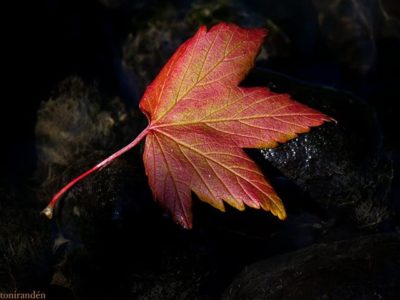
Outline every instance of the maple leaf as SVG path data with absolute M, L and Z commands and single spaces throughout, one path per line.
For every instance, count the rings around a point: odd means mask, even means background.
M 310 127 L 320 125 L 331 118 L 293 100 L 286 94 L 277 94 L 264 87 L 255 87 L 247 88 L 238 86 L 252 67 L 267 32 L 263 29 L 244 29 L 232 24 L 221 23 L 208 30 L 202 25 L 194 36 L 181 45 L 160 72 L 154 81 L 148 86 L 140 103 L 140 108 L 148 118 L 149 123 L 146 129 L 131 143 L 91 169 L 74 179 L 54 196 L 44 213 L 51 218 L 55 204 L 62 195 L 77 182 L 91 173 L 103 167 L 133 147 L 146 136 L 143 159 L 150 187 L 156 200 L 171 214 L 174 220 L 186 228 L 192 228 L 192 191 L 202 200 L 224 212 L 224 202 L 240 210 L 244 210 L 245 206 L 269 211 L 280 219 L 286 219 L 286 214 L 283 204 L 256 164 L 248 156 L 242 148 L 270 148 L 294 138 L 297 134 L 309 131 Z

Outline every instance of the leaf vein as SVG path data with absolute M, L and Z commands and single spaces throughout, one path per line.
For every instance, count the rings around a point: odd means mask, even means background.
M 175 203 L 178 202 L 181 208 L 181 210 L 184 214 L 185 216 L 185 220 L 189 220 L 188 219 L 187 213 L 183 205 L 182 200 L 178 191 L 178 189 L 176 185 L 176 181 L 171 171 L 171 168 L 168 162 L 167 158 L 165 154 L 165 150 L 163 148 L 162 144 L 156 134 L 153 136 L 155 136 L 160 149 L 162 155 L 164 159 L 168 172 L 170 175 L 172 180 L 176 195 L 178 197 L 178 201 L 175 201 Z M 164 190 L 165 188 L 165 180 L 164 182 Z
M 248 180 L 239 173 L 236 172 L 224 164 L 219 161 L 212 158 L 206 155 L 202 152 L 196 149 L 185 143 L 174 138 L 174 137 L 163 131 L 158 130 L 159 133 L 162 134 L 168 138 L 180 144 L 184 147 L 188 148 L 188 149 L 197 153 L 201 156 L 203 156 L 217 164 L 228 171 L 241 178 L 245 181 L 248 182 L 257 189 L 263 194 L 269 198 L 270 200 L 279 211 L 280 209 L 279 205 L 276 204 L 273 198 L 272 198 L 264 191 L 258 186 L 254 183 L 252 181 Z

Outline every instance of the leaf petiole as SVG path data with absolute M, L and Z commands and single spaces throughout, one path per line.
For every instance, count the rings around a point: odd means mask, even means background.
M 47 206 L 41 213 L 50 219 L 54 216 L 53 215 L 55 206 L 59 200 L 62 196 L 64 194 L 72 187 L 77 183 L 92 173 L 99 170 L 103 168 L 109 164 L 121 155 L 135 147 L 148 133 L 150 129 L 149 125 L 130 143 L 93 167 L 85 172 L 81 174 L 72 180 L 60 190 L 56 193 L 50 202 Z

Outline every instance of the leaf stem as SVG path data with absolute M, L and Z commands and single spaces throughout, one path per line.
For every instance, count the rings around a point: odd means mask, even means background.
M 149 125 L 130 143 L 121 149 L 111 155 L 90 169 L 83 173 L 78 176 L 72 180 L 54 195 L 52 199 L 46 208 L 41 213 L 50 219 L 53 217 L 54 208 L 57 203 L 62 196 L 64 194 L 72 187 L 77 183 L 92 173 L 103 168 L 109 164 L 114 160 L 126 152 L 130 150 L 136 146 L 148 133 L 150 129 Z

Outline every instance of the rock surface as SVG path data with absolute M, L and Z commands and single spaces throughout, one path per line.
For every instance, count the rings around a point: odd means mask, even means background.
M 245 268 L 235 279 L 224 295 L 223 299 L 283 299 L 287 300 L 292 299 L 397 299 L 400 292 L 400 239 L 398 235 L 373 235 L 331 243 L 317 244 L 301 250 L 258 262 Z
M 375 226 L 393 217 L 390 212 L 388 195 L 393 175 L 393 165 L 386 153 L 384 148 L 379 124 L 371 106 L 349 94 L 331 89 L 313 86 L 260 69 L 252 73 L 248 81 L 257 85 L 267 85 L 275 91 L 288 93 L 296 100 L 322 111 L 334 118 L 336 122 L 327 123 L 320 127 L 311 129 L 309 133 L 301 135 L 297 138 L 274 149 L 262 149 L 260 152 L 263 159 L 258 159 L 259 164 L 269 170 L 271 165 L 283 176 L 293 182 L 304 192 L 309 196 L 309 202 L 325 210 L 326 216 L 331 216 L 337 219 L 344 219 L 361 227 Z
M 110 99 L 102 95 L 94 84 L 88 84 L 78 77 L 71 77 L 59 83 L 57 90 L 49 100 L 42 103 L 39 109 L 35 132 L 39 167 L 48 166 L 68 166 L 76 159 L 95 151 L 99 149 L 103 151 L 112 151 L 124 144 L 137 128 L 138 124 L 132 124 L 131 112 L 119 98 Z

